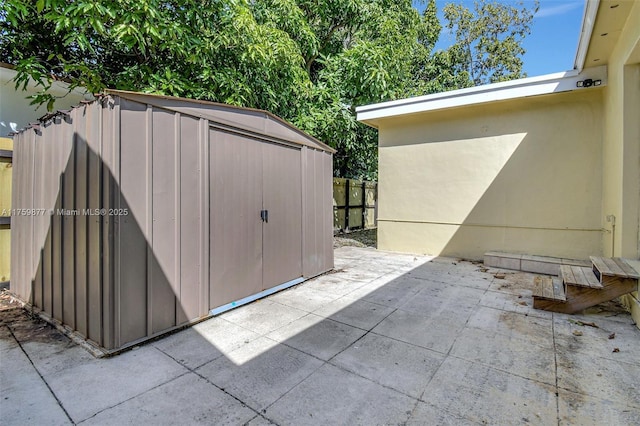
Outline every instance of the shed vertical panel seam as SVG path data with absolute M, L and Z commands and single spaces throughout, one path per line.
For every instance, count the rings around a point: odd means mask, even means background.
M 210 179 L 211 175 L 210 166 L 210 140 L 209 121 L 205 120 L 203 124 L 204 140 L 205 154 L 204 158 L 205 164 L 205 169 L 204 173 L 205 181 L 205 228 L 203 234 L 206 236 L 205 241 L 206 242 L 205 247 L 205 291 L 206 291 L 204 300 L 205 306 L 203 313 L 205 315 L 207 314 L 210 307 L 211 288 L 210 283 L 210 222 Z
M 22 244 L 18 240 L 18 235 L 22 233 L 22 225 L 19 221 L 15 221 L 15 216 L 10 214 L 12 222 L 16 223 L 17 226 L 13 225 L 10 232 L 10 242 L 13 248 L 10 260 L 10 277 L 12 277 L 18 293 L 24 300 L 25 291 L 23 275 L 22 275 L 20 262 L 24 258 L 16 253 L 22 253 Z M 22 171 L 14 169 L 12 172 L 12 185 L 11 208 L 17 208 L 21 203 L 18 193 L 23 194 L 20 190 L 22 183 Z M 21 141 L 22 137 L 19 135 L 13 135 L 13 164 L 19 164 L 22 162 L 21 153 L 22 145 Z
M 301 211 L 302 219 L 301 217 L 302 231 L 301 236 L 302 276 L 307 278 L 308 274 L 308 267 L 307 250 L 308 244 L 307 240 L 308 236 L 307 230 L 308 224 L 307 213 L 307 174 L 308 176 L 307 161 L 308 149 L 306 146 L 302 146 L 301 151 Z
M 43 254 L 48 258 L 46 262 L 43 260 L 43 283 L 47 288 L 45 293 L 43 290 L 43 311 L 48 313 L 54 319 L 53 269 L 53 249 L 52 245 L 53 239 L 53 217 L 45 214 L 42 217 L 44 236 Z M 44 188 L 42 205 L 38 208 L 49 209 L 51 204 L 51 195 L 53 191 L 53 172 L 54 164 L 52 164 L 52 139 L 56 140 L 57 126 L 46 126 L 42 123 L 47 134 L 45 149 L 46 166 L 41 169 L 45 183 Z M 49 298 L 48 303 L 45 303 L 45 296 L 48 292 Z M 48 279 L 44 279 L 45 273 Z
M 201 290 L 200 295 L 201 301 L 200 316 L 206 315 L 209 309 L 210 287 L 210 281 L 209 277 L 210 269 L 210 235 L 209 231 L 210 211 L 209 182 L 210 178 L 209 149 L 209 124 L 208 120 L 200 118 L 199 122 L 200 128 L 199 134 L 200 144 L 200 168 L 199 172 L 200 188 L 200 221 L 201 225 L 200 248 Z
M 120 302 L 121 293 L 120 290 L 121 281 L 120 270 L 120 222 L 121 220 L 119 216 L 114 216 L 114 227 L 113 240 L 114 250 L 113 281 L 114 285 L 113 306 L 113 334 L 114 347 L 118 347 L 121 345 L 120 330 L 121 323 Z M 113 165 L 114 169 L 112 172 L 114 179 L 114 189 L 118 191 L 113 194 L 114 207 L 120 212 L 121 204 L 121 173 L 120 175 L 121 165 L 120 149 L 121 139 L 121 120 L 120 97 L 114 97 L 113 124 L 112 145 Z
M 92 320 L 90 312 L 91 310 L 91 267 L 91 228 L 88 216 L 82 213 L 82 209 L 89 208 L 90 204 L 91 170 L 90 163 L 91 151 L 90 140 L 92 136 L 93 127 L 93 109 L 91 103 L 84 106 L 85 113 L 84 118 L 85 131 L 84 136 L 84 141 L 86 153 L 85 156 L 85 187 L 84 204 L 81 208 L 79 216 L 85 223 L 85 295 L 85 326 L 86 330 L 85 337 L 88 340 L 93 340 L 91 334 L 91 324 Z
M 85 305 L 84 311 L 85 317 L 85 338 L 90 339 L 90 327 L 91 317 L 90 313 L 91 307 L 90 301 L 91 255 L 90 235 L 89 216 L 81 214 L 79 216 L 84 223 L 85 236 L 84 240 L 85 264 L 84 276 L 85 274 L 84 283 L 85 287 L 84 291 Z M 84 202 L 84 206 L 80 206 L 81 209 L 89 207 L 90 201 L 90 179 L 91 181 L 90 158 L 91 148 L 89 144 L 89 138 L 91 137 L 92 123 L 91 118 L 93 114 L 91 104 L 84 106 L 85 113 L 84 118 L 85 131 L 84 136 L 85 153 L 84 166 L 85 187 Z
M 39 307 L 42 311 L 47 312 L 45 304 L 45 276 L 46 272 L 44 258 L 46 251 L 46 225 L 45 219 L 41 216 L 36 216 L 39 227 L 38 232 L 38 253 L 40 254 L 38 266 L 40 280 L 39 284 L 40 288 L 40 296 Z M 39 177 L 38 190 L 38 199 L 36 203 L 33 207 L 37 209 L 43 208 L 46 204 L 45 201 L 46 197 L 45 193 L 45 189 L 47 185 L 47 177 L 45 171 L 45 150 L 46 148 L 44 131 L 44 127 L 42 124 L 39 129 L 41 133 L 41 137 L 36 139 L 37 140 L 39 164 L 38 173 Z
M 265 280 L 265 227 L 268 220 L 268 210 L 265 205 L 265 166 L 265 152 L 264 143 L 260 143 L 259 147 L 260 149 L 260 162 L 261 166 L 260 177 L 261 184 L 260 191 L 260 197 L 261 209 L 265 211 L 265 218 L 261 225 L 261 229 L 260 233 L 261 237 L 260 242 L 261 263 L 260 290 L 265 290 L 264 286 Z
M 38 278 L 37 286 L 38 290 L 36 301 L 39 308 L 46 312 L 44 305 L 45 298 L 44 293 L 45 288 L 44 281 L 45 270 L 43 257 L 45 252 L 45 245 L 42 238 L 43 230 L 43 220 L 41 216 L 35 216 L 36 220 L 36 246 L 37 250 L 36 260 L 37 270 L 36 275 Z M 32 207 L 36 209 L 41 208 L 44 204 L 43 200 L 45 183 L 46 180 L 44 171 L 44 147 L 42 130 L 44 130 L 42 126 L 38 129 L 41 133 L 40 138 L 35 138 L 36 144 L 37 172 L 33 171 L 37 175 L 36 194 L 36 199 Z
M 64 256 L 64 221 L 62 216 L 57 215 L 55 211 L 55 217 L 59 224 L 59 239 L 58 243 L 59 257 L 59 274 L 60 306 L 61 310 L 60 317 L 63 324 L 65 319 L 64 314 L 65 309 L 64 304 L 65 299 L 64 276 Z M 65 154 L 66 152 L 64 142 L 68 140 L 68 127 L 63 124 L 65 119 L 63 117 L 60 122 L 62 126 L 62 143 L 57 147 L 59 156 L 58 161 L 58 170 L 59 174 L 58 178 L 59 196 L 59 201 L 53 209 L 63 208 L 63 201 L 65 196 L 64 185 L 64 172 L 66 168 L 65 159 Z
M 31 229 L 31 243 L 29 249 L 29 280 L 31 283 L 31 306 L 34 306 L 36 301 L 35 292 L 36 283 L 34 274 L 37 267 L 33 258 L 34 256 L 36 246 L 35 241 L 36 235 L 35 224 L 35 220 L 29 220 L 29 224 Z M 30 180 L 29 178 L 31 199 L 27 208 L 31 207 L 35 201 L 36 194 L 35 187 L 36 153 L 35 128 L 33 132 L 29 132 L 30 136 L 29 141 L 31 157 L 31 170 L 29 170 Z
M 100 274 L 102 282 L 101 297 L 102 314 L 101 318 L 102 324 L 102 339 L 101 346 L 110 349 L 113 337 L 111 325 L 112 317 L 111 313 L 112 283 L 111 265 L 112 257 L 109 233 L 113 230 L 113 220 L 115 216 L 109 216 L 109 209 L 113 207 L 111 196 L 112 192 L 110 175 L 114 162 L 111 152 L 107 152 L 109 142 L 109 137 L 108 133 L 113 125 L 113 116 L 110 116 L 105 126 L 104 116 L 109 112 L 105 105 L 105 99 L 99 100 L 99 111 L 102 122 L 100 136 L 100 151 L 101 155 L 100 186 L 102 190 L 100 198 L 101 208 L 107 209 L 107 214 L 102 219 L 100 232 L 102 236 L 100 248 L 102 254 L 100 264 L 101 269 Z
M 175 325 L 179 325 L 179 303 L 182 307 L 181 274 L 181 190 L 181 120 L 181 114 L 177 112 L 174 115 L 174 188 L 175 193 L 174 216 L 174 229 L 175 237 L 174 242 L 175 252 L 174 256 L 175 274 L 172 286 L 174 290 L 174 321 Z
M 145 122 L 146 122 L 145 143 L 145 149 L 146 157 L 145 162 L 146 180 L 145 185 L 146 204 L 145 213 L 145 229 L 144 236 L 146 240 L 147 253 L 146 254 L 146 298 L 147 304 L 146 308 L 147 312 L 147 336 L 153 334 L 152 325 L 153 327 L 152 284 L 153 279 L 152 274 L 153 238 L 153 167 L 152 163 L 153 147 L 153 106 L 147 103 Z
M 71 256 L 69 263 L 71 266 L 69 274 L 72 278 L 71 285 L 69 288 L 71 302 L 70 303 L 71 315 L 73 323 L 73 328 L 77 330 L 77 319 L 76 298 L 77 294 L 76 289 L 77 284 L 76 267 L 76 248 L 77 244 L 76 237 L 75 219 L 71 216 L 68 218 L 63 216 L 63 220 L 69 229 L 70 238 L 67 242 L 70 248 Z M 71 130 L 72 136 L 68 142 L 69 150 L 69 155 L 68 162 L 70 163 L 69 172 L 66 177 L 70 182 L 70 187 L 69 204 L 65 204 L 64 209 L 74 209 L 76 205 L 76 161 L 77 150 L 75 144 L 77 136 L 76 132 L 77 120 L 77 111 L 75 108 L 70 115 L 71 121 Z
M 105 326 L 104 319 L 105 312 L 104 307 L 105 299 L 104 295 L 105 289 L 105 282 L 103 278 L 104 269 L 103 264 L 103 260 L 105 259 L 103 245 L 104 241 L 103 237 L 104 221 L 108 220 L 108 216 L 97 215 L 98 225 L 98 242 L 97 246 L 99 259 L 97 265 L 98 269 L 99 293 L 99 314 L 97 317 L 100 323 L 98 328 L 99 330 L 99 344 L 104 347 Z M 98 119 L 98 127 L 96 134 L 98 139 L 95 145 L 98 151 L 98 198 L 98 206 L 93 207 L 101 209 L 104 205 L 104 181 L 103 177 L 104 167 L 104 162 L 102 145 L 103 141 L 103 116 L 102 111 L 101 102 L 99 99 L 95 104 L 95 108 Z
M 76 331 L 78 327 L 77 300 L 77 254 L 77 245 L 75 217 L 72 216 L 70 220 L 70 225 L 72 229 L 73 247 L 72 251 L 73 255 L 72 267 L 73 271 L 73 286 L 72 290 L 73 298 L 73 314 L 74 328 Z M 71 203 L 73 209 L 77 208 L 77 142 L 77 113 L 78 109 L 74 109 L 72 118 L 73 132 L 73 138 L 71 142 L 72 174 L 73 172 L 72 187 L 73 193 Z

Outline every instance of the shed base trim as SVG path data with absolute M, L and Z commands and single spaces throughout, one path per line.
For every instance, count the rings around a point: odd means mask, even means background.
M 235 308 L 249 303 L 272 294 L 288 288 L 298 284 L 304 281 L 304 277 L 300 277 L 263 291 L 247 297 L 240 299 L 210 310 L 210 315 L 214 316 Z

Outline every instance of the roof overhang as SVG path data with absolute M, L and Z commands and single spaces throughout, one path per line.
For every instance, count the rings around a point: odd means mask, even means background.
M 417 97 L 356 107 L 357 120 L 376 128 L 379 120 L 392 117 L 425 112 L 507 100 L 512 99 L 579 90 L 591 90 L 596 86 L 578 87 L 579 83 L 589 79 L 593 81 L 600 80 L 599 87 L 607 84 L 607 70 L 605 66 L 586 69 L 581 72 L 576 70 L 479 86 Z
M 608 61 L 634 5 L 634 1 L 620 0 L 586 0 L 579 40 L 573 70 L 564 72 L 457 90 L 412 98 L 363 106 L 356 108 L 358 120 L 376 128 L 379 120 L 391 117 L 425 112 L 505 100 L 577 90 L 584 90 L 589 88 L 577 86 L 578 81 L 590 80 L 601 80 L 601 86 L 606 85 Z
M 574 62 L 574 69 L 580 71 L 583 69 L 591 37 L 593 31 L 594 23 L 596 18 L 600 0 L 586 0 L 586 2 L 583 17 L 576 55 Z
M 635 2 L 626 0 L 587 0 L 586 3 L 574 66 L 576 70 L 581 71 L 586 68 L 602 66 L 608 64 L 609 57 L 619 38 Z

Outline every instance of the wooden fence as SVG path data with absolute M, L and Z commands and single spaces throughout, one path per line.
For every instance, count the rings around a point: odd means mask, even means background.
M 375 228 L 377 225 L 377 183 L 352 179 L 334 178 L 333 184 L 334 226 L 334 232 L 346 232 L 354 230 Z

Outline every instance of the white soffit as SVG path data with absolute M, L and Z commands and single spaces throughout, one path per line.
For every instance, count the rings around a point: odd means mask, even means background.
M 585 17 L 575 64 L 575 68 L 579 70 L 608 64 L 609 57 L 614 50 L 632 12 L 633 7 L 638 8 L 638 1 L 614 0 L 606 0 L 596 1 L 592 0 L 587 3 L 587 14 L 590 8 L 597 8 L 597 12 L 590 12 L 594 17 Z
M 591 38 L 596 17 L 600 2 L 600 0 L 586 0 L 583 16 L 581 28 L 576 55 L 574 62 L 574 69 L 582 71 L 585 61 Z
M 589 90 L 595 87 L 577 87 L 577 82 L 587 79 L 600 80 L 602 86 L 606 85 L 607 71 L 606 66 L 584 69 L 581 73 L 576 70 L 486 85 L 416 97 L 356 107 L 358 121 L 373 125 L 377 119 L 479 104 L 512 99 L 577 90 Z

